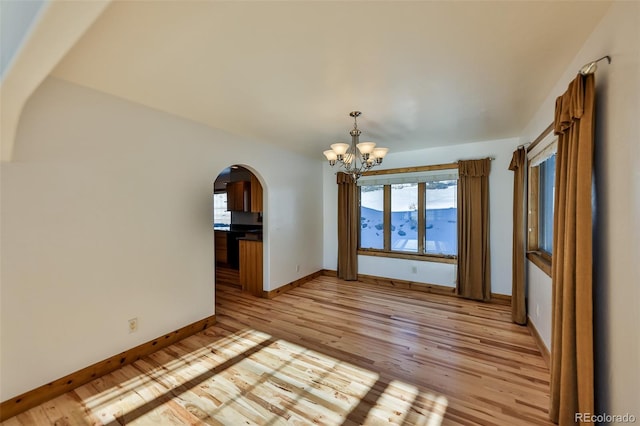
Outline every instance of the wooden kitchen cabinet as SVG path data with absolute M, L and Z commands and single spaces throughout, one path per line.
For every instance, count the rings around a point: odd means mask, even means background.
M 241 211 L 246 212 L 250 211 L 250 182 L 246 181 L 238 181 L 236 182 L 230 182 L 226 184 L 227 196 L 227 209 L 230 211 Z
M 263 242 L 259 240 L 253 240 L 239 239 L 239 278 L 242 290 L 247 291 L 256 296 L 263 297 Z
M 263 211 L 263 190 L 261 185 L 257 178 L 252 174 L 250 182 L 250 211 L 255 213 L 259 213 Z
M 223 231 L 214 231 L 215 239 L 215 258 L 216 264 L 228 264 L 227 245 L 227 232 Z

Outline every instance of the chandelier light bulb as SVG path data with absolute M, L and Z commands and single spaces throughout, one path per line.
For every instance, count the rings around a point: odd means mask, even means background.
M 331 149 L 339 156 L 346 154 L 346 153 L 350 146 L 346 143 L 336 143 L 331 145 Z
M 374 150 L 376 144 L 373 142 L 362 142 L 357 144 L 357 147 L 362 155 L 364 155 L 371 154 Z
M 322 153 L 325 155 L 331 166 L 335 165 L 337 158 L 337 154 L 332 150 L 326 150 Z
M 388 148 L 380 147 L 378 147 L 373 150 L 373 155 L 376 159 L 376 163 L 379 164 L 383 161 L 382 160 L 386 155 L 388 151 Z

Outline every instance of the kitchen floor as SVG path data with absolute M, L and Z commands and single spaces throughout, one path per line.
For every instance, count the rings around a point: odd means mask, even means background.
M 230 268 L 232 267 L 217 264 L 215 268 L 215 281 L 216 285 L 222 285 L 229 286 L 234 288 L 241 289 L 239 277 L 239 270 Z

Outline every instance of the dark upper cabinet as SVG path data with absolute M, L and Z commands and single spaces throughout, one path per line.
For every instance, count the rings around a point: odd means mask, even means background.
M 263 210 L 263 192 L 262 187 L 260 183 L 256 177 L 252 173 L 250 184 L 251 189 L 250 190 L 250 197 L 251 201 L 250 206 L 250 211 L 256 213 L 261 213 Z
M 249 212 L 251 207 L 250 204 L 250 182 L 246 181 L 240 181 L 236 182 L 229 182 L 226 187 L 227 193 L 227 209 L 230 211 L 238 211 Z

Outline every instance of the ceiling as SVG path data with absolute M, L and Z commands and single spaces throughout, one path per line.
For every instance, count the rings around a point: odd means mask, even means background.
M 364 112 L 358 123 L 365 139 L 399 151 L 519 136 L 609 6 L 609 1 L 513 1 L 343 2 L 316 1 L 310 2 L 217 2 L 194 1 L 112 2 L 52 72 L 56 77 L 211 126 L 321 158 L 328 144 L 348 140 L 353 121 L 347 114 L 356 109 Z

